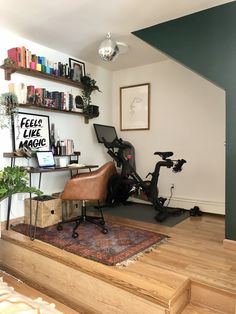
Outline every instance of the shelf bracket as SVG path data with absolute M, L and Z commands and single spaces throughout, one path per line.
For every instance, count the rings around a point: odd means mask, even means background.
M 12 70 L 9 68 L 10 69 L 6 68 L 5 69 L 5 80 L 10 81 L 8 80 L 12 80 L 11 79 Z

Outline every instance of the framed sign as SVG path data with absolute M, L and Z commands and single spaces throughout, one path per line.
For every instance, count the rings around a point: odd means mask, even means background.
M 19 112 L 13 115 L 13 140 L 14 150 L 21 149 L 25 145 L 29 147 L 33 150 L 38 150 L 45 151 L 50 150 L 50 131 L 49 116 L 43 115 L 34 114 Z
M 137 85 L 122 87 L 120 89 L 120 130 L 148 130 L 150 127 L 150 119 L 149 115 L 150 105 L 150 83 L 141 84 Z

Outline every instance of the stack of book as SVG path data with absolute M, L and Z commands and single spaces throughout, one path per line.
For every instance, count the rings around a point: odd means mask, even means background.
M 37 88 L 32 85 L 25 86 L 27 85 L 23 83 L 10 83 L 8 86 L 8 90 L 16 95 L 20 104 L 30 104 L 38 106 L 41 106 L 49 108 L 54 108 L 60 110 L 72 111 L 74 104 L 74 98 L 72 94 L 68 92 L 51 91 L 53 92 L 48 91 L 44 88 Z
M 73 155 L 74 153 L 74 144 L 72 139 L 68 139 L 64 140 L 64 141 L 66 148 L 66 155 Z
M 73 70 L 70 68 L 68 64 L 64 64 L 60 62 L 54 62 L 47 59 L 46 57 L 42 56 L 37 56 L 36 54 L 32 54 L 30 50 L 24 47 L 16 47 L 9 49 L 7 52 L 10 59 L 14 60 L 16 67 L 28 68 L 28 69 L 40 71 L 51 75 L 59 76 L 64 77 L 70 79 L 72 79 L 73 74 Z

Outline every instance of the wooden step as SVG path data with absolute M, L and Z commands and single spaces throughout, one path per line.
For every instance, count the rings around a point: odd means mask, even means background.
M 101 313 L 105 314 L 116 313 L 146 313 L 154 314 L 179 313 L 189 301 L 189 297 L 190 281 L 186 276 L 180 275 L 164 269 L 150 266 L 148 268 L 142 263 L 138 261 L 124 268 L 103 265 L 99 263 L 86 259 L 80 257 L 47 244 L 36 240 L 31 242 L 27 237 L 12 231 L 4 231 L 0 240 L 1 251 L 2 255 L 0 265 L 6 270 L 30 285 L 35 287 L 39 290 L 44 291 L 49 295 L 60 300 L 65 304 L 76 310 L 78 309 L 83 313 Z
M 191 281 L 191 286 L 190 303 L 197 306 L 201 306 L 210 309 L 219 313 L 235 314 L 236 304 L 236 293 L 232 293 L 228 291 L 221 289 L 211 285 L 195 281 Z
M 219 314 L 220 312 L 214 310 L 201 306 L 197 306 L 192 304 L 188 304 L 184 310 L 183 310 L 182 314 Z

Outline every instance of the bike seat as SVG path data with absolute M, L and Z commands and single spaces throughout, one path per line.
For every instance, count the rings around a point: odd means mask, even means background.
M 173 154 L 173 152 L 155 152 L 154 155 L 158 155 L 164 160 L 167 158 L 172 156 Z

